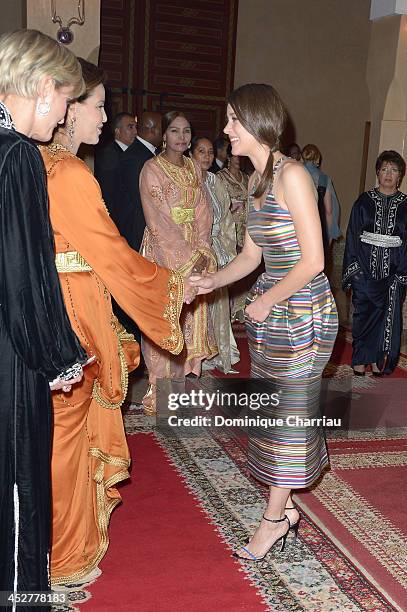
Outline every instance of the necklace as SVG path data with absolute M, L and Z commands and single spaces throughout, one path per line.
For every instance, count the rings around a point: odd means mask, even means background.
M 62 20 L 60 16 L 56 14 L 56 0 L 51 0 L 51 15 L 53 23 L 58 23 L 60 27 L 57 32 L 56 37 L 58 41 L 63 44 L 68 45 L 72 43 L 74 39 L 74 35 L 70 28 L 74 24 L 81 26 L 85 23 L 85 0 L 78 0 L 78 17 L 73 17 L 69 19 L 67 25 L 63 26 Z
M 287 159 L 286 158 L 283 154 L 279 159 L 277 159 L 273 165 L 273 174 L 279 168 L 283 160 Z
M 181 187 L 185 188 L 198 186 L 198 182 L 195 171 L 195 168 L 191 159 L 184 156 L 184 166 L 180 167 L 166 159 L 161 153 L 160 155 L 155 158 L 157 163 L 168 177 L 168 178 Z
M 68 152 L 72 155 L 74 154 L 65 146 L 62 143 L 55 141 L 45 147 L 53 153 L 60 151 Z M 45 145 L 41 145 L 39 146 L 43 146 Z

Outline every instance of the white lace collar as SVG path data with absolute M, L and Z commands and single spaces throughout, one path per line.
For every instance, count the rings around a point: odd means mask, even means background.
M 0 102 L 0 127 L 2 127 L 8 129 L 15 129 L 14 123 L 13 123 L 11 115 L 8 109 L 5 104 L 1 101 Z

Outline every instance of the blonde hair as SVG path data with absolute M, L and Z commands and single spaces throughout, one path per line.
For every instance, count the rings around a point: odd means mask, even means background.
M 85 89 L 81 67 L 75 55 L 60 43 L 46 35 L 36 30 L 23 29 L 1 35 L 0 40 L 0 94 L 14 94 L 26 98 L 35 98 L 38 94 L 39 81 L 45 76 L 52 77 L 56 89 L 65 86 L 72 86 L 72 97 L 77 97 L 83 93 Z
M 304 161 L 314 163 L 312 164 L 319 165 L 321 162 L 322 156 L 320 151 L 316 145 L 312 144 L 308 144 L 303 148 L 302 153 L 302 157 Z

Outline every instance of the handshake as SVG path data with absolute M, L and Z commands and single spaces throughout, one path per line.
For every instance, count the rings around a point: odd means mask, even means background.
M 188 277 L 184 279 L 184 302 L 189 305 L 195 298 L 198 295 L 206 294 L 212 292 L 216 287 L 216 280 L 215 282 L 216 273 L 209 273 L 204 269 L 201 274 L 195 273 L 194 272 Z
M 210 265 L 210 261 L 208 257 L 202 253 L 194 264 L 189 276 L 184 277 L 184 303 L 189 304 L 194 300 L 197 295 L 205 294 L 211 292 L 215 287 L 214 277 L 216 276 L 216 273 L 208 273 L 208 269 Z

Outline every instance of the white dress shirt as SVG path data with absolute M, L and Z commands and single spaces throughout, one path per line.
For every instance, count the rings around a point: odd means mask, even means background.
M 148 141 L 144 139 L 139 136 L 137 136 L 137 139 L 153 153 L 153 155 L 157 154 L 155 152 L 156 148 L 153 144 Z
M 120 141 L 116 139 L 115 141 L 122 150 L 125 151 L 128 147 L 129 146 Z

